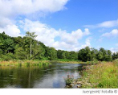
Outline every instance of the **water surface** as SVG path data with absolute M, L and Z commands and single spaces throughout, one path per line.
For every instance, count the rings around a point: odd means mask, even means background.
M 47 67 L 45 67 L 45 66 L 41 68 L 39 67 L 8 67 L 10 66 L 6 67 L 0 67 L 0 88 L 64 88 L 65 86 L 65 82 L 64 78 L 66 78 L 68 74 L 71 75 L 73 75 L 75 79 L 76 79 L 81 77 L 78 70 L 78 66 L 80 66 L 80 64 L 76 64 L 62 63 L 64 64 L 60 63 L 53 63 L 53 64 Z

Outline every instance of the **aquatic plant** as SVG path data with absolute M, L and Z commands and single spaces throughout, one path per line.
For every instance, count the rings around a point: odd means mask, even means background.
M 67 75 L 67 78 L 65 78 L 66 85 L 71 85 L 73 83 L 74 79 L 74 77 L 69 75 Z

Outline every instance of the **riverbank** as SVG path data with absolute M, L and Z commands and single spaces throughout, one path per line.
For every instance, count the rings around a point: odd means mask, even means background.
M 79 60 L 68 60 L 59 59 L 55 60 L 51 60 L 50 62 L 56 63 L 54 62 L 59 63 L 64 63 L 77 64 L 98 64 L 100 62 L 98 61 L 88 61 L 84 62 Z
M 86 64 L 81 66 L 83 66 L 82 68 L 80 65 L 80 70 L 83 69 L 82 73 L 82 77 L 80 79 L 76 80 L 75 79 L 77 86 L 78 86 L 82 88 L 118 88 L 118 82 L 117 84 L 118 76 L 118 60 L 116 60 L 112 62 L 100 62 L 96 64 L 96 63 L 93 62 L 95 61 L 83 62 L 83 63 L 79 61 L 68 61 L 70 60 L 63 62 L 65 61 L 54 60 L 56 61 L 52 60 L 53 61 L 47 60 L 12 60 L 10 61 L 0 61 L 0 66 L 3 70 L 3 68 L 11 67 L 9 68 L 14 67 L 14 68 L 19 67 L 37 67 L 37 69 L 41 68 L 42 67 L 47 67 L 51 65 L 51 63 L 56 62 L 61 64 L 70 63 L 70 64 L 73 63 L 73 65 L 80 64 Z M 23 68 L 26 69 L 28 68 Z
M 0 66 L 11 66 L 24 67 L 36 66 L 40 66 L 45 65 L 45 66 L 51 64 L 51 62 L 50 61 L 46 61 L 45 59 L 45 61 L 33 60 L 12 60 L 8 61 L 0 61 Z
M 98 61 L 90 61 L 84 62 L 76 60 L 63 60 L 60 59 L 56 60 L 14 60 L 4 61 L 0 61 L 0 66 L 37 66 L 42 64 L 46 64 L 57 63 L 64 63 L 77 64 L 97 64 L 100 62 Z
M 94 65 L 88 65 L 83 68 L 85 68 L 82 72 L 82 78 L 78 79 L 77 83 L 78 85 L 81 84 L 82 86 L 82 88 L 118 88 L 118 60 L 116 60 L 112 62 L 102 62 L 98 64 Z

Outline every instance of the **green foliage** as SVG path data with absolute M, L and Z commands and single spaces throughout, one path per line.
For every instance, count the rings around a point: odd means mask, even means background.
M 118 64 L 118 61 L 113 61 L 115 62 L 105 62 L 100 64 L 88 66 L 86 66 L 86 70 L 84 72 L 83 70 L 83 75 L 82 82 L 84 82 L 83 87 L 84 88 L 91 88 L 89 87 L 94 88 L 118 88 L 118 83 L 117 85 L 118 80 L 117 82 L 118 76 L 117 78 L 118 70 L 118 65 L 116 65 L 116 63 Z
M 58 50 L 57 53 L 57 57 L 60 59 L 66 59 L 66 52 L 61 50 Z
M 80 50 L 78 53 L 78 60 L 87 61 L 92 61 L 96 60 L 103 61 L 112 61 L 113 56 L 112 58 L 112 52 L 109 50 L 105 50 L 104 48 L 100 48 L 100 50 L 99 51 L 93 48 L 91 50 L 89 47 L 85 47 L 85 48 Z M 118 56 L 116 57 L 114 57 L 114 59 L 118 58 Z M 116 54 L 113 55 L 116 56 Z
M 78 59 L 78 53 L 73 51 L 69 52 L 70 57 L 69 58 L 69 59 L 76 60 Z
M 49 60 L 52 60 L 57 59 L 57 52 L 53 47 L 49 48 L 51 47 L 47 47 L 46 50 L 46 55 Z
M 7 53 L 6 55 L 2 55 L 1 58 L 6 61 L 12 60 L 16 58 L 15 57 L 13 53 Z
M 85 49 L 81 49 L 78 54 L 78 59 L 84 61 L 91 61 L 92 59 L 92 57 L 91 52 L 89 47 L 85 47 Z
M 72 60 L 76 60 L 85 61 L 83 62 L 89 61 L 94 62 L 94 60 L 103 61 L 111 61 L 118 58 L 118 52 L 112 54 L 110 50 L 105 50 L 104 48 L 100 48 L 100 50 L 99 51 L 93 48 L 86 47 L 78 51 L 79 52 L 72 51 L 56 50 L 56 49 L 52 47 L 48 47 L 43 44 L 42 42 L 35 40 L 36 37 L 35 32 L 26 32 L 26 36 L 22 37 L 18 36 L 19 37 L 11 37 L 5 34 L 5 32 L 1 33 L 0 34 L 0 60 L 7 60 L 18 59 L 22 60 L 27 59 L 33 59 L 48 60 L 46 59 L 53 60 L 57 59 Z
M 113 60 L 118 59 L 118 52 L 114 53 L 113 54 L 112 56 Z
M 103 57 L 104 57 L 102 52 L 99 52 L 97 56 L 98 60 L 103 61 Z
M 22 47 L 16 46 L 15 49 L 16 47 L 15 51 L 15 55 L 16 59 L 18 59 L 22 60 L 27 58 L 26 53 Z
M 74 80 L 73 75 L 72 78 L 69 74 L 65 80 L 67 86 L 68 85 L 72 84 L 72 83 Z

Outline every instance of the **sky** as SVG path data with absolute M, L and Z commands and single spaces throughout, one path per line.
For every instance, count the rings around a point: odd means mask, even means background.
M 87 46 L 98 49 L 102 47 L 113 52 L 117 52 L 118 50 L 118 12 L 117 5 L 118 1 L 116 0 L 0 0 L 0 32 L 1 34 L 4 30 L 6 34 L 7 34 L 13 37 L 21 36 L 23 37 L 27 31 L 34 32 L 38 35 L 36 38 L 36 40 L 43 42 L 46 46 L 53 47 L 58 50 L 58 49 L 70 51 L 77 51 Z

